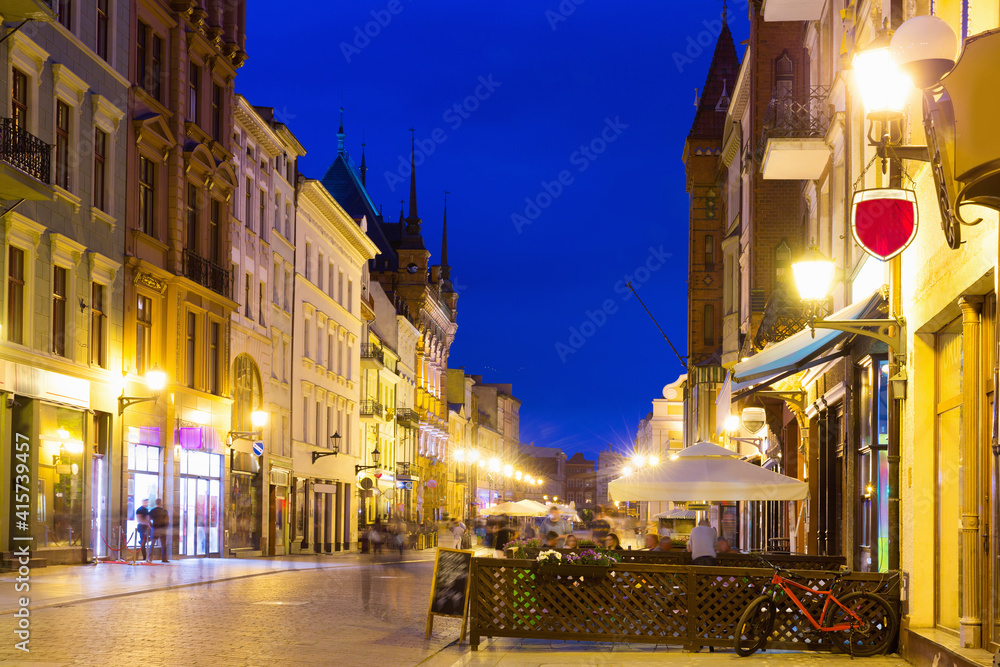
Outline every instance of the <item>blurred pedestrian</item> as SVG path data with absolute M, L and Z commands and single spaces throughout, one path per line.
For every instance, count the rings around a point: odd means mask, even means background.
M 619 537 L 613 533 L 609 533 L 604 539 L 604 545 L 606 549 L 613 550 L 622 550 L 622 547 L 620 543 Z
M 645 536 L 645 550 L 656 551 L 660 550 L 659 547 L 659 536 L 654 533 L 647 533 Z
M 453 520 L 451 530 L 454 541 L 454 549 L 461 549 L 463 538 L 467 529 L 464 523 L 459 520 Z
M 566 537 L 564 547 L 568 549 L 574 549 L 578 547 L 578 539 L 575 534 L 571 534 Z
M 567 536 L 572 533 L 572 528 L 570 524 L 566 519 L 561 517 L 559 506 L 553 505 L 549 509 L 549 514 L 541 521 L 540 530 L 545 535 L 552 531 L 556 532 L 559 538 L 557 547 L 562 547 Z
M 559 534 L 554 531 L 550 531 L 546 533 L 543 546 L 547 548 L 552 549 L 558 548 L 559 538 Z
M 140 507 L 135 510 L 135 518 L 137 522 L 136 529 L 142 560 L 147 560 L 147 541 L 150 529 L 150 524 L 149 515 L 150 511 L 148 506 L 149 498 L 144 498 Z
M 162 562 L 166 563 L 169 562 L 168 555 L 168 548 L 167 544 L 169 527 L 169 516 L 168 511 L 162 506 L 162 499 L 157 498 L 155 502 L 155 507 L 149 511 L 149 518 L 152 529 L 152 534 L 149 547 L 148 560 L 151 560 L 154 552 L 157 540 L 160 541 Z
M 516 538 L 517 534 L 516 530 L 508 525 L 507 521 L 503 521 L 500 525 L 496 533 L 495 540 L 495 556 L 499 558 L 504 557 L 504 549 L 508 543 L 512 541 Z

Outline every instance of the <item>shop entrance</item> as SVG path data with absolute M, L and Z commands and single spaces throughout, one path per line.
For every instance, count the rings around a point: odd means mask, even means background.
M 184 451 L 181 459 L 179 537 L 179 554 L 190 556 L 201 556 L 218 555 L 220 551 L 220 516 L 221 456 L 205 452 L 188 450 Z

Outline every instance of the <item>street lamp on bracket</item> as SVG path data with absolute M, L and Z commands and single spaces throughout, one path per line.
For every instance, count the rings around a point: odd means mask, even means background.
M 118 412 L 119 416 L 123 415 L 125 409 L 135 404 L 146 402 L 153 402 L 157 401 L 161 392 L 165 386 L 166 382 L 166 373 L 155 366 L 146 372 L 144 377 L 148 388 L 152 392 L 152 396 L 146 397 L 135 397 L 125 396 L 124 390 L 118 400 Z
M 355 464 L 355 473 L 356 475 L 363 471 L 379 468 L 380 451 L 376 445 L 371 454 L 373 465 L 365 465 Z
M 794 277 L 800 296 L 807 306 L 810 329 L 814 338 L 816 328 L 835 330 L 875 339 L 884 343 L 893 351 L 895 360 L 905 359 L 905 318 L 890 312 L 889 317 L 881 319 L 862 319 L 832 320 L 824 319 L 821 314 L 826 303 L 836 270 L 833 260 L 826 257 L 815 247 L 811 247 L 792 266 Z M 897 374 L 890 378 L 897 390 L 896 398 L 905 398 L 905 383 L 907 376 L 903 362 L 899 360 Z M 887 288 L 883 286 L 883 297 L 888 298 Z
M 258 439 L 262 438 L 262 431 L 267 422 L 268 415 L 267 412 L 261 409 L 256 409 L 251 412 L 251 426 L 255 429 L 251 431 L 238 431 L 232 430 L 227 433 L 227 445 L 232 446 L 233 440 L 244 439 Z
M 336 432 L 330 436 L 331 444 L 331 451 L 327 452 L 320 452 L 316 451 L 312 452 L 312 463 L 314 463 L 320 458 L 328 456 L 338 456 L 340 452 L 340 443 L 342 436 L 340 436 L 339 432 Z

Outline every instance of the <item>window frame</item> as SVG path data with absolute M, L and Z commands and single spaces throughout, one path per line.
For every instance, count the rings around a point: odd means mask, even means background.
M 90 328 L 89 363 L 100 368 L 107 368 L 107 316 L 105 302 L 105 293 L 108 286 L 98 281 L 91 281 L 90 303 L 91 307 Z
M 92 206 L 98 210 L 107 213 L 108 209 L 107 202 L 107 155 L 110 142 L 109 133 L 99 126 L 94 126 L 94 158 L 92 180 Z
M 156 210 L 157 198 L 156 188 L 157 174 L 157 161 L 141 154 L 139 158 L 137 181 L 138 179 L 138 211 L 137 222 L 139 231 L 153 238 L 157 238 Z
M 154 345 L 153 336 L 153 319 L 154 297 L 141 291 L 136 293 L 135 336 L 135 357 L 134 362 L 136 373 L 142 375 L 155 365 L 152 358 Z
M 71 269 L 55 263 L 51 268 L 52 292 L 50 339 L 50 352 L 61 357 L 66 357 L 68 333 L 67 305 L 69 294 Z
M 24 335 L 27 316 L 26 317 L 27 286 L 28 288 L 26 265 L 29 251 L 18 245 L 8 243 L 6 276 L 7 280 L 6 298 L 7 304 L 7 310 L 5 326 L 7 333 L 6 340 L 17 345 L 24 345 Z M 18 264 L 20 268 L 19 275 L 14 275 L 13 270 L 15 266 L 14 253 L 19 253 L 20 260 Z M 15 309 L 18 316 L 15 323 Z

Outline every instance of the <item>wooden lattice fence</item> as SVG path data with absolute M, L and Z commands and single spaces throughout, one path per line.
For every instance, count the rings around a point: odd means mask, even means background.
M 780 554 L 768 553 L 763 556 L 769 562 L 777 566 L 793 570 L 835 570 L 847 561 L 844 556 L 817 556 L 802 554 Z M 682 550 L 660 551 L 636 550 L 620 550 L 615 552 L 621 562 L 648 563 L 667 565 L 691 565 L 691 553 Z M 718 566 L 752 568 L 762 567 L 760 557 L 751 553 L 724 553 L 717 556 Z M 542 549 L 536 548 L 524 549 L 527 558 L 535 558 Z M 560 549 L 556 550 L 565 553 L 578 552 L 586 547 L 574 549 Z
M 683 646 L 693 650 L 703 646 L 732 646 L 736 625 L 744 609 L 773 575 L 772 570 L 752 568 L 684 566 L 643 563 L 620 563 L 600 577 L 543 576 L 531 560 L 474 558 L 470 596 L 470 641 L 474 651 L 483 637 L 510 637 L 565 640 L 648 643 Z M 775 636 L 767 645 L 775 648 L 821 650 L 832 648 L 825 633 L 817 632 L 790 601 L 780 606 L 775 623 Z M 898 611 L 898 575 L 857 573 L 841 580 L 838 596 L 858 589 L 882 594 Z M 801 583 L 820 589 L 828 588 L 832 581 L 823 572 L 800 570 Z M 818 621 L 822 607 L 822 598 L 807 595 L 802 601 Z

